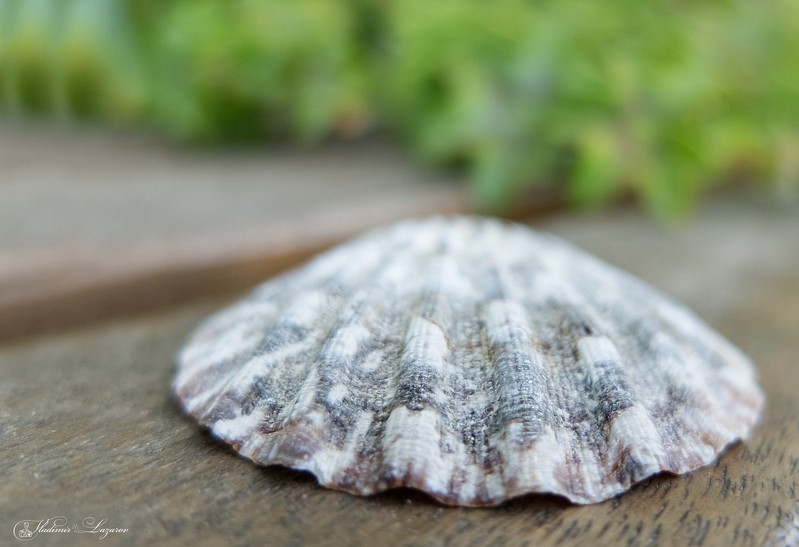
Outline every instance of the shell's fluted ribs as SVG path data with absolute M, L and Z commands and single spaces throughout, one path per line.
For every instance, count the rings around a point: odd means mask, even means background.
M 388 484 L 407 484 L 435 492 L 446 492 L 445 482 L 449 477 L 449 470 L 444 459 L 444 455 L 439 449 L 441 434 L 440 415 L 431 409 L 413 410 L 400 406 L 393 409 L 386 423 L 383 439 L 384 463 L 383 479 Z
M 303 454 L 303 468 L 313 471 L 323 483 L 332 482 L 347 462 L 352 460 L 368 432 L 372 419 L 370 411 L 363 406 L 354 408 L 344 403 L 347 397 L 358 397 L 348 386 L 358 373 L 360 353 L 372 342 L 373 334 L 370 329 L 382 309 L 384 292 L 392 293 L 402 280 L 397 263 L 378 260 L 374 253 L 358 252 L 341 258 L 347 259 L 347 271 L 357 272 L 358 264 L 371 268 L 368 284 L 358 285 L 359 277 L 347 278 L 347 285 L 336 284 L 335 290 L 350 296 L 340 299 L 336 312 L 330 314 L 331 323 L 324 334 L 318 337 L 317 345 L 298 357 L 308 363 L 298 379 L 304 377 L 298 390 L 280 418 L 281 434 L 261 448 L 254 459 L 260 459 L 291 462 L 297 454 Z M 324 424 L 319 424 L 319 413 L 325 413 L 333 419 Z M 354 422 L 361 425 L 348 433 L 345 428 Z
M 227 383 L 230 372 L 242 359 L 249 359 L 263 336 L 263 331 L 267 328 L 278 313 L 278 308 L 270 303 L 264 304 L 247 302 L 225 312 L 203 327 L 193 339 L 192 343 L 181 352 L 180 360 L 188 365 L 180 371 L 173 383 L 177 386 L 190 386 L 191 390 L 179 392 L 180 396 L 192 404 L 190 411 L 194 412 L 205 404 Z
M 346 305 L 346 301 L 337 294 L 353 292 L 364 270 L 371 274 L 386 265 L 372 253 L 359 251 L 357 261 L 350 260 L 348 255 L 337 253 L 326 255 L 314 261 L 294 280 L 289 276 L 281 276 L 278 283 L 284 288 L 289 287 L 298 292 L 290 302 L 286 293 L 270 290 L 269 284 L 254 291 L 253 300 L 261 302 L 270 298 L 284 305 L 283 315 L 268 328 L 264 329 L 258 348 L 225 379 L 208 389 L 203 398 L 207 403 L 193 412 L 219 436 L 225 440 L 239 444 L 243 453 L 255 459 L 267 450 L 270 457 L 279 458 L 279 449 L 291 435 L 279 434 L 267 439 L 260 432 L 281 431 L 289 421 L 288 416 L 299 400 L 304 402 L 313 394 L 314 362 L 306 360 L 307 355 L 318 352 L 328 331 L 336 322 L 339 314 L 338 309 Z M 299 434 L 304 443 L 288 443 L 291 454 L 312 450 L 312 436 Z M 253 435 L 241 435 L 241 431 L 252 429 L 257 433 Z M 248 428 L 255 421 L 260 427 Z M 305 383 L 298 381 L 304 377 Z
M 491 281 L 485 283 L 492 288 L 485 323 L 488 354 L 485 360 L 494 362 L 494 381 L 497 397 L 495 412 L 499 433 L 495 445 L 503 463 L 503 480 L 506 496 L 532 490 L 543 491 L 574 491 L 577 496 L 584 490 L 580 478 L 570 464 L 575 458 L 574 451 L 564 450 L 564 446 L 574 446 L 574 432 L 564 427 L 565 422 L 552 419 L 554 409 L 568 410 L 573 407 L 573 402 L 567 400 L 564 393 L 555 393 L 545 379 L 553 372 L 552 356 L 546 357 L 532 344 L 540 334 L 530 324 L 530 315 L 519 295 L 525 292 L 525 288 L 542 282 L 543 269 L 536 249 L 530 249 L 530 257 L 524 263 L 507 250 L 526 246 L 525 241 L 516 239 L 511 245 L 503 245 L 502 229 L 497 224 L 486 230 L 492 240 L 489 246 L 494 252 L 493 260 L 489 260 Z M 582 474 L 595 475 L 593 463 L 588 457 L 580 457 Z M 576 381 L 573 375 L 565 375 L 573 387 Z
M 581 504 L 600 501 L 622 492 L 635 482 L 660 471 L 685 472 L 710 462 L 729 443 L 749 435 L 764 401 L 747 358 L 691 313 L 634 278 L 555 238 L 520 226 L 470 216 L 407 221 L 367 234 L 257 288 L 248 299 L 211 318 L 199 328 L 179 355 L 174 387 L 186 410 L 244 455 L 262 464 L 278 463 L 313 472 L 323 485 L 365 495 L 399 485 L 419 488 L 448 504 L 491 505 L 527 492 L 551 492 Z
M 694 335 L 682 325 L 675 325 L 674 319 L 664 322 L 661 311 L 663 299 L 629 275 L 602 264 L 590 256 L 574 254 L 552 263 L 559 267 L 562 276 L 572 272 L 583 272 L 590 266 L 594 268 L 593 287 L 572 278 L 570 285 L 576 290 L 585 310 L 595 319 L 608 314 L 607 310 L 617 310 L 610 325 L 606 318 L 604 327 L 628 354 L 650 355 L 650 374 L 642 374 L 633 379 L 636 387 L 636 397 L 640 399 L 661 435 L 680 436 L 693 441 L 684 443 L 671 443 L 663 447 L 668 464 L 660 467 L 679 473 L 709 462 L 731 437 L 741 437 L 754 421 L 754 416 L 738 421 L 745 428 L 736 430 L 723 425 L 729 421 L 725 417 L 731 408 L 747 408 L 723 395 L 723 379 L 703 365 L 703 361 L 710 362 L 710 356 L 701 356 L 697 349 L 705 346 L 701 338 Z M 657 394 L 662 385 L 674 386 L 672 397 L 678 396 L 684 404 L 693 405 L 693 413 L 677 404 L 672 404 L 668 410 L 653 410 L 658 405 Z M 663 337 L 671 341 L 669 345 L 680 348 L 682 354 L 679 359 L 668 359 L 662 343 Z M 701 330 L 708 330 L 698 318 L 687 312 L 678 319 Z M 718 424 L 693 423 L 695 417 L 699 418 L 704 415 L 717 416 Z M 637 341 L 644 343 L 635 348 L 630 347 L 630 342 Z M 661 338 L 660 349 L 653 342 L 656 337 Z M 706 391 L 718 392 L 715 397 L 708 397 Z M 750 388 L 752 383 L 751 370 L 748 366 Z M 710 439 L 714 440 L 709 448 L 706 443 Z M 629 298 L 617 298 L 624 293 Z M 678 463 L 690 460 L 690 465 Z M 662 465 L 664 458 L 657 458 Z
M 443 229 L 436 239 L 430 238 L 431 247 L 437 253 L 416 266 L 420 284 L 412 300 L 406 303 L 411 312 L 406 314 L 409 321 L 405 329 L 406 334 L 398 363 L 390 414 L 386 422 L 383 439 L 383 465 L 380 479 L 386 484 L 407 484 L 435 492 L 446 492 L 448 486 L 443 482 L 451 477 L 453 461 L 458 455 L 444 453 L 441 448 L 446 441 L 441 435 L 447 428 L 449 408 L 447 395 L 444 391 L 451 362 L 450 343 L 451 333 L 445 331 L 444 326 L 452 324 L 452 312 L 449 301 L 444 295 L 443 274 L 447 269 L 448 254 L 451 250 L 448 239 Z

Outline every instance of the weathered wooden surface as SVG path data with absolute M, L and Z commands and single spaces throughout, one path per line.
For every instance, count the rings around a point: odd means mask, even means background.
M 184 302 L 203 295 L 239 290 L 367 227 L 416 213 L 465 210 L 469 202 L 466 187 L 445 176 L 414 167 L 396 148 L 379 141 L 340 143 L 318 149 L 185 150 L 133 136 L 78 133 L 55 133 L 33 128 L 0 127 L 0 340 Z
M 84 249 L 116 251 L 184 241 L 262 238 L 265 229 L 275 225 L 308 225 L 318 216 L 356 217 L 375 203 L 393 203 L 400 209 L 423 206 L 425 202 L 441 203 L 464 197 L 458 179 L 417 166 L 395 146 L 381 141 L 344 142 L 310 150 L 275 146 L 244 149 L 178 148 L 131 135 L 55 132 L 40 128 L 0 126 L 0 257 L 6 258 L 18 252 Z
M 3 346 L 0 350 L 0 478 L 0 544 L 14 544 L 12 529 L 18 521 L 63 516 L 73 525 L 88 517 L 107 518 L 106 527 L 126 528 L 128 532 L 108 535 L 102 545 L 149 544 L 393 545 L 799 545 L 799 503 L 796 479 L 799 474 L 799 277 L 799 227 L 796 210 L 738 201 L 720 202 L 705 208 L 693 226 L 674 232 L 659 230 L 633 212 L 577 218 L 561 215 L 539 225 L 628 270 L 688 304 L 755 360 L 767 398 L 767 409 L 750 442 L 730 448 L 715 465 L 683 477 L 663 476 L 649 480 L 617 499 L 583 508 L 553 497 L 527 496 L 494 509 L 444 508 L 415 491 L 399 491 L 364 499 L 319 488 L 310 476 L 278 468 L 257 468 L 208 436 L 182 415 L 169 389 L 173 355 L 196 322 L 225 302 L 215 301 L 173 311 Z M 32 544 L 85 545 L 96 539 L 74 533 L 39 535 Z
M 132 136 L 53 133 L 40 130 L 0 127 L 0 340 L 183 303 L 201 296 L 230 293 L 304 260 L 312 254 L 365 229 L 410 215 L 472 211 L 468 187 L 449 176 L 416 167 L 387 142 L 373 141 L 338 143 L 320 149 L 178 150 Z M 518 203 L 512 212 L 516 215 L 558 207 L 564 196 L 550 188 Z

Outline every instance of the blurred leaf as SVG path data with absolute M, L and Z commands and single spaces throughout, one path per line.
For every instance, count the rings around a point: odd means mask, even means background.
M 56 98 L 55 94 L 54 61 L 55 42 L 58 36 L 58 21 L 62 14 L 62 7 L 47 0 L 5 0 L 9 3 L 3 11 L 4 15 L 9 17 L 10 22 L 2 25 L 9 29 L 4 42 L 5 48 L 7 96 L 12 111 L 28 111 L 38 113 L 51 112 L 55 110 Z
M 60 69 L 60 90 L 63 95 L 64 107 L 73 117 L 100 117 L 117 121 L 131 118 L 139 112 L 143 98 L 142 76 L 137 51 L 124 0 L 72 0 L 63 19 L 64 31 L 59 43 L 56 66 Z
M 399 134 L 426 162 L 460 167 L 471 176 L 475 194 L 486 208 L 497 209 L 540 183 L 565 183 L 575 204 L 602 207 L 622 195 L 634 194 L 659 218 L 686 215 L 702 192 L 733 177 L 777 181 L 781 189 L 796 184 L 796 136 L 799 125 L 799 2 L 792 0 L 679 2 L 622 0 L 605 4 L 571 0 L 437 0 L 293 0 L 0 0 L 0 109 L 13 115 L 27 114 L 145 123 L 185 141 L 229 141 L 272 138 L 312 144 L 332 135 L 357 135 L 373 126 Z

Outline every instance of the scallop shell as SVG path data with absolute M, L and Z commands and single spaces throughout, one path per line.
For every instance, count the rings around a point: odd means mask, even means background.
M 476 506 L 497 504 L 511 497 L 534 492 L 559 494 L 576 503 L 598 502 L 625 491 L 634 483 L 658 472 L 685 473 L 711 462 L 727 444 L 749 435 L 764 401 L 747 358 L 690 312 L 641 282 L 556 238 L 521 226 L 473 216 L 404 221 L 369 233 L 317 257 L 307 265 L 260 285 L 247 299 L 212 317 L 196 331 L 179 355 L 175 389 L 187 412 L 244 456 L 260 464 L 278 464 L 312 472 L 323 486 L 364 495 L 402 486 L 423 490 L 445 504 Z

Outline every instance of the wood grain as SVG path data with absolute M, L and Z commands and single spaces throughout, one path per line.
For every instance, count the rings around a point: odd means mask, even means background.
M 459 212 L 468 207 L 453 195 L 451 200 L 430 202 L 425 205 L 382 207 L 375 204 L 355 217 L 334 213 L 316 216 L 312 222 L 288 222 L 268 225 L 261 235 L 229 239 L 209 238 L 135 247 L 120 251 L 104 251 L 86 246 L 13 256 L 1 262 L 0 275 L 0 340 L 29 335 L 170 306 L 216 295 L 234 294 L 254 285 L 261 280 L 301 263 L 312 255 L 354 234 L 379 224 L 413 214 Z
M 349 210 L 335 211 L 293 221 L 266 223 L 256 235 L 249 234 L 237 237 L 189 239 L 163 244 L 131 245 L 121 250 L 105 250 L 85 245 L 0 256 L 0 341 L 168 307 L 207 297 L 234 294 L 254 285 L 264 279 L 298 265 L 316 253 L 370 228 L 411 216 L 473 213 L 472 207 L 462 193 L 454 192 L 447 196 L 422 202 L 384 203 L 374 202 L 354 215 Z M 523 218 L 552 211 L 561 206 L 563 197 L 556 193 L 546 193 L 518 204 L 504 213 L 506 218 Z
M 17 521 L 63 515 L 72 523 L 87 517 L 108 518 L 107 525 L 129 530 L 103 539 L 102 545 L 375 545 L 684 545 L 723 546 L 797 545 L 799 453 L 799 365 L 799 254 L 796 213 L 744 202 L 706 209 L 696 223 L 680 232 L 663 232 L 633 213 L 586 217 L 556 216 L 542 226 L 639 275 L 689 305 L 756 361 L 768 403 L 761 423 L 747 443 L 733 446 L 713 465 L 686 476 L 658 476 L 605 503 L 581 507 L 556 497 L 525 496 L 493 509 L 444 508 L 416 491 L 395 491 L 366 499 L 319 488 L 311 476 L 275 467 L 259 468 L 238 457 L 183 416 L 169 389 L 175 352 L 198 320 L 227 301 L 212 302 L 0 347 L 0 439 L 0 543 L 12 544 L 11 530 Z M 56 538 L 38 537 L 42 545 L 86 545 L 85 537 L 65 534 Z

